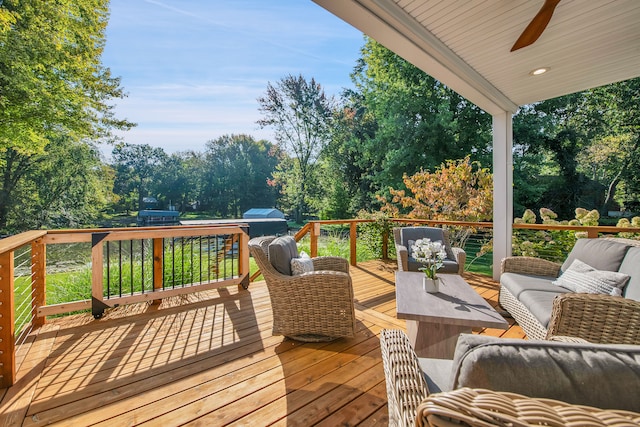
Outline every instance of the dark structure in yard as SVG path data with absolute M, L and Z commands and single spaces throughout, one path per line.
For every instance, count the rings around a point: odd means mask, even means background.
M 142 210 L 138 212 L 136 222 L 138 226 L 170 225 L 179 225 L 179 211 L 161 210 Z

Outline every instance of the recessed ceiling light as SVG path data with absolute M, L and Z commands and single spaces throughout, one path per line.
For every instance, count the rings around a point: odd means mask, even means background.
M 551 69 L 548 67 L 542 67 L 540 68 L 539 68 L 532 70 L 529 74 L 533 76 L 537 76 L 545 73 Z

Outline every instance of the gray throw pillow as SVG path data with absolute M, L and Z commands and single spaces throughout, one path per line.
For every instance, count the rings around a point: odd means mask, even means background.
M 617 296 L 621 296 L 623 288 L 629 280 L 629 276 L 623 273 L 598 270 L 577 259 L 572 262 L 568 269 L 556 280 L 551 283 L 574 291 L 580 293 L 603 294 Z
M 307 272 L 313 272 L 314 270 L 313 260 L 305 252 L 301 252 L 299 258 L 295 258 L 291 259 L 291 265 L 292 275 L 300 275 Z

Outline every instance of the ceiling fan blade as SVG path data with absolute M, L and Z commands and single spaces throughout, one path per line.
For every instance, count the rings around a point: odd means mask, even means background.
M 545 0 L 545 2 L 536 15 L 528 25 L 515 43 L 511 49 L 511 52 L 530 45 L 537 40 L 545 29 L 551 19 L 555 9 L 560 0 Z

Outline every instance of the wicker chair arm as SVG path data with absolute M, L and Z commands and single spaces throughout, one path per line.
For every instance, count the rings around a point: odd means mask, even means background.
M 464 268 L 466 260 L 466 253 L 464 249 L 457 247 L 451 247 L 452 251 L 455 257 L 455 259 L 459 266 L 458 274 L 462 274 L 464 272 Z
M 640 425 L 640 414 L 627 411 L 609 409 L 605 410 L 586 406 L 574 405 L 551 399 L 532 398 L 513 393 L 492 391 L 483 389 L 463 388 L 447 392 L 432 394 L 419 406 L 415 426 L 452 426 L 456 425 L 485 427 L 490 426 L 530 426 L 537 425 L 560 426 L 568 425 L 613 426 L 623 425 L 627 426 Z
M 396 255 L 398 262 L 398 270 L 401 271 L 408 271 L 408 250 L 405 246 L 398 244 L 395 245 L 396 249 Z
M 578 343 L 583 344 L 590 343 L 586 340 L 581 338 L 569 336 L 555 335 L 550 335 L 552 336 L 547 336 L 546 340 L 558 342 L 573 343 Z
M 413 425 L 418 405 L 428 394 L 428 389 L 416 355 L 412 348 L 409 340 L 405 333 L 399 330 L 385 329 L 380 332 L 380 344 L 387 391 L 389 419 L 389 426 L 404 426 Z
M 501 265 L 501 272 L 504 273 L 510 272 L 512 273 L 527 274 L 552 277 L 558 277 L 561 266 L 562 265 L 551 261 L 533 257 L 526 257 L 516 256 L 514 257 L 508 257 L 503 259 Z
M 349 271 L 349 264 L 347 260 L 341 257 L 331 256 L 324 256 L 312 258 L 313 262 L 314 270 L 325 270 L 338 271 L 348 273 Z
M 316 270 L 312 272 L 307 272 L 300 275 L 292 276 L 291 277 L 295 278 L 294 282 L 304 285 L 313 286 L 313 282 L 321 282 L 324 280 L 329 280 L 341 282 L 352 282 L 349 274 L 342 271 L 330 270 Z
M 547 337 L 558 335 L 565 336 L 578 337 L 593 343 L 625 344 L 640 345 L 640 301 L 607 295 L 575 293 L 568 293 L 556 297 L 553 303 L 551 318 L 548 329 Z
M 278 274 L 277 278 L 272 279 L 280 286 L 313 286 L 314 282 L 320 282 L 328 280 L 335 282 L 352 282 L 349 274 L 341 271 L 329 270 L 314 270 L 314 271 L 296 275 L 289 276 L 284 274 Z

